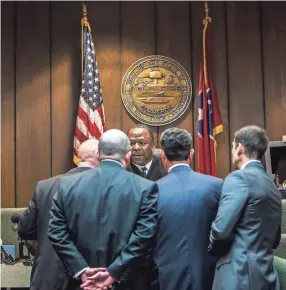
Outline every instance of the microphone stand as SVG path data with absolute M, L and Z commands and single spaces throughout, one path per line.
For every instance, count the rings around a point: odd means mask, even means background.
M 18 238 L 19 246 L 19 257 L 16 259 L 15 260 L 13 263 L 13 265 L 17 263 L 22 260 L 29 260 L 31 259 L 29 251 L 28 252 L 28 256 L 25 256 L 24 253 L 24 243 L 22 239 Z
M 27 247 L 28 252 L 28 256 L 25 256 L 24 253 L 24 247 L 25 243 L 18 235 L 17 241 L 18 239 L 19 247 L 19 257 L 12 262 L 12 265 L 14 265 L 22 260 L 23 260 L 23 264 L 26 266 L 31 266 L 33 264 L 33 260 L 32 260 L 30 255 L 30 251 Z M 13 226 L 12 227 L 13 231 L 17 232 L 18 228 L 18 223 L 13 222 Z

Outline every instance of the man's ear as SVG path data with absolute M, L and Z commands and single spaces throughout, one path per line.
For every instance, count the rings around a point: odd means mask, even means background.
M 131 151 L 129 151 L 125 156 L 125 161 L 128 166 L 130 163 L 131 155 Z
M 99 152 L 97 150 L 96 155 L 96 161 L 99 163 L 100 162 L 99 157 Z
M 165 153 L 162 149 L 160 154 L 162 161 L 165 161 L 167 158 Z
M 194 149 L 190 149 L 189 158 L 189 163 L 191 164 L 193 161 L 194 153 L 195 153 Z
M 244 146 L 240 143 L 238 143 L 237 148 L 237 155 L 239 156 L 245 154 L 245 150 Z

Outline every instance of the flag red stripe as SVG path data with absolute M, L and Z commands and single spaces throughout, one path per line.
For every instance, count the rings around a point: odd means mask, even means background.
M 73 148 L 73 152 L 75 156 L 78 156 L 78 152 L 76 148 L 74 146 Z
M 103 111 L 103 107 L 101 106 L 97 108 L 97 110 L 99 114 L 102 121 L 103 128 L 104 132 L 106 129 L 105 120 Z
M 79 106 L 78 112 L 78 116 L 83 122 L 87 127 L 89 132 L 93 136 L 97 139 L 99 139 L 101 135 L 101 133 L 96 124 L 95 123 L 90 121 L 89 117 L 85 111 L 80 107 Z
M 88 135 L 87 137 L 76 125 L 75 135 L 80 143 L 82 143 L 88 139 Z

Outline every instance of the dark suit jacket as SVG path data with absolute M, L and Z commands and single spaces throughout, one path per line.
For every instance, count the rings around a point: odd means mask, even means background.
M 228 245 L 224 255 L 220 257 L 217 263 L 213 289 L 218 290 L 264 290 L 279 289 L 279 285 L 276 273 L 273 268 L 273 248 L 278 246 L 280 237 L 281 205 L 281 196 L 274 183 L 270 179 L 266 173 L 261 163 L 255 162 L 251 162 L 243 169 L 231 173 L 224 182 L 220 204 L 216 219 L 212 225 L 212 230 L 210 250 L 215 254 L 221 254 L 221 248 Z
M 163 177 L 167 174 L 165 169 L 164 168 L 160 157 L 154 155 L 153 158 L 153 160 L 149 169 L 146 179 L 154 181 L 156 181 Z M 128 171 L 133 172 L 133 173 L 142 177 L 142 171 L 135 166 L 131 161 L 130 164 L 127 169 Z
M 153 246 L 156 231 L 157 219 L 156 205 L 158 196 L 156 184 L 126 171 L 119 163 L 105 160 L 101 162 L 99 166 L 80 176 L 62 178 L 59 184 L 59 190 L 53 201 L 51 212 L 51 218 L 49 226 L 48 235 L 51 242 L 64 263 L 71 276 L 73 276 L 86 267 L 108 267 L 108 272 L 118 281 L 124 282 L 121 285 L 117 285 L 114 289 L 140 289 L 139 284 L 135 282 L 134 287 L 130 286 L 133 282 L 129 281 L 125 282 L 129 270 L 139 268 L 149 248 Z M 80 282 L 71 278 L 68 290 L 79 289 Z M 135 278 L 135 273 L 131 278 Z M 142 289 L 147 289 L 144 285 Z
M 67 280 L 65 270 L 61 262 L 50 243 L 47 236 L 48 224 L 50 216 L 50 210 L 53 197 L 56 192 L 59 179 L 65 175 L 61 175 L 38 182 L 33 199 L 30 201 L 29 206 L 22 216 L 19 222 L 18 234 L 22 239 L 29 240 L 37 240 L 37 251 L 35 260 L 33 266 L 31 277 L 31 283 L 30 290 L 62 290 Z M 91 168 L 85 167 L 78 167 L 71 170 L 66 174 L 70 175 L 76 173 L 82 172 Z
M 209 237 L 211 224 L 216 215 L 221 191 L 222 183 L 221 179 L 201 174 L 195 172 L 188 166 L 180 165 L 171 169 L 168 175 L 157 182 L 159 188 L 158 211 L 158 225 L 157 244 L 154 251 L 154 259 L 158 267 L 160 290 L 207 290 L 211 289 L 216 260 L 208 252 Z

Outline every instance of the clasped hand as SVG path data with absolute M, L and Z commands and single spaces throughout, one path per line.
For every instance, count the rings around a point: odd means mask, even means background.
M 105 290 L 111 288 L 113 283 L 115 282 L 115 279 L 108 273 L 106 268 L 92 268 L 88 269 L 82 274 L 81 279 L 82 282 L 81 287 L 84 290 Z

